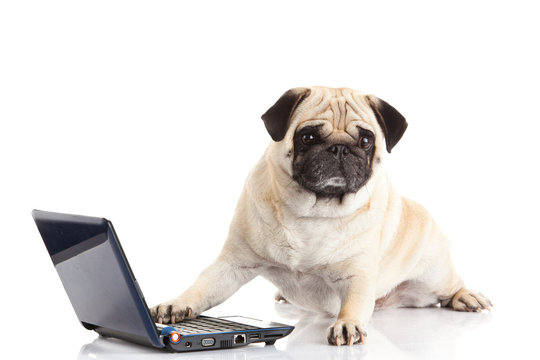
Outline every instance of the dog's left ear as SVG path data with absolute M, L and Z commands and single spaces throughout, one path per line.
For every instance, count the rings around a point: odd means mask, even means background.
M 273 106 L 268 109 L 261 117 L 264 122 L 266 128 L 273 140 L 277 142 L 283 139 L 289 127 L 291 118 L 295 110 L 302 100 L 310 95 L 310 88 L 293 88 L 284 93 Z
M 392 106 L 383 100 L 368 94 L 367 99 L 385 136 L 386 144 L 386 148 L 389 154 L 395 145 L 396 145 L 403 135 L 408 125 L 405 118 Z

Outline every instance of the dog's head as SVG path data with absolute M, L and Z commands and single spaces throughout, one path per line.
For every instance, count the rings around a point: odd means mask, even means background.
M 291 177 L 305 189 L 321 197 L 342 197 L 347 194 L 356 192 L 366 184 L 372 175 L 375 167 L 381 160 L 382 152 L 386 151 L 390 152 L 400 139 L 407 128 L 407 121 L 396 109 L 384 101 L 372 95 L 365 95 L 352 89 L 341 88 L 310 87 L 312 88 L 296 88 L 286 91 L 262 117 L 272 139 L 284 148 L 284 157 L 289 159 Z

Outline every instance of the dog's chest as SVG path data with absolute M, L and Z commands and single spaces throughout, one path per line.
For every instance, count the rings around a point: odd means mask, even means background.
M 360 239 L 352 237 L 349 231 L 344 231 L 332 223 L 310 219 L 306 220 L 301 219 L 290 223 L 283 227 L 275 241 L 268 242 L 268 249 L 272 260 L 282 264 L 293 271 L 304 272 L 318 272 L 318 270 L 325 269 L 331 264 L 338 263 L 357 255 Z

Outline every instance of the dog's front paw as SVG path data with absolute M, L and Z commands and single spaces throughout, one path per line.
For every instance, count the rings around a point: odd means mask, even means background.
M 332 326 L 328 328 L 327 333 L 327 339 L 330 344 L 339 346 L 344 344 L 351 345 L 360 343 L 364 344 L 364 340 L 367 335 L 362 326 L 356 321 L 352 320 L 348 320 L 338 319 Z
M 457 311 L 478 312 L 485 309 L 489 310 L 493 306 L 490 300 L 480 293 L 476 293 L 466 288 L 462 288 L 453 296 L 451 301 L 449 305 L 452 309 Z
M 179 299 L 177 298 L 170 301 L 162 303 L 151 308 L 151 314 L 154 321 L 160 323 L 166 324 L 179 322 L 185 318 L 193 318 L 197 316 L 192 307 L 185 304 Z

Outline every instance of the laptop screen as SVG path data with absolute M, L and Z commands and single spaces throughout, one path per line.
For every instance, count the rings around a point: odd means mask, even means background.
M 33 215 L 41 235 L 77 316 L 84 326 L 102 333 L 120 337 L 127 337 L 132 341 L 144 343 L 159 347 L 163 346 L 160 341 L 142 295 L 121 248 L 111 223 L 104 219 L 89 217 L 54 213 L 34 210 Z

